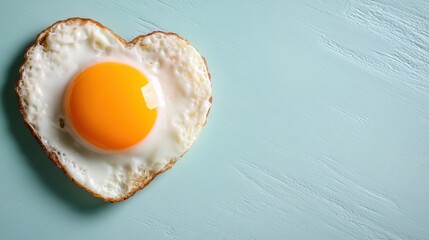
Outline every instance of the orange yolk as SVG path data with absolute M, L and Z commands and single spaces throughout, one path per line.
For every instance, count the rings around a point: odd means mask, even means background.
M 132 146 L 143 140 L 148 134 L 154 125 L 157 115 L 156 109 L 149 109 L 142 94 L 141 88 L 149 83 L 147 79 L 140 71 L 135 68 L 125 64 L 112 62 L 104 62 L 92 66 L 85 70 L 76 77 L 67 88 L 64 101 L 65 112 L 74 129 L 84 140 L 97 147 L 106 150 L 121 150 Z

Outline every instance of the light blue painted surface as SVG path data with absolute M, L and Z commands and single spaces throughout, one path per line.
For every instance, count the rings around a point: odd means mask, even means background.
M 321 1 L 144 1 L 32 1 L 3 1 L 0 6 L 0 86 L 1 90 L 0 119 L 0 239 L 308 239 L 429 239 L 429 1 L 367 0 Z M 129 200 L 119 204 L 106 204 L 94 198 L 68 181 L 53 165 L 39 148 L 20 119 L 13 89 L 24 50 L 41 30 L 58 20 L 74 16 L 89 17 L 101 22 L 128 40 L 156 29 L 176 32 L 185 37 L 207 58 L 212 75 L 214 102 L 208 122 L 197 142 L 173 169 L 159 177 L 148 187 Z

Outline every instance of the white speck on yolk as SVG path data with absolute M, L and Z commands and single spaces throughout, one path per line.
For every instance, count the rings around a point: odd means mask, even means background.
M 158 82 L 156 80 L 155 82 L 149 83 L 147 84 L 143 87 L 141 89 L 143 96 L 149 109 L 153 109 L 159 107 L 164 107 L 165 105 L 165 101 L 160 87 Z

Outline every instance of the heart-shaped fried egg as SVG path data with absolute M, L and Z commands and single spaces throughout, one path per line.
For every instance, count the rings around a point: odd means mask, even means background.
M 22 114 L 26 123 L 52 161 L 65 172 L 70 179 L 94 195 L 111 202 L 123 201 L 148 184 L 154 177 L 168 169 L 189 149 L 196 139 L 205 123 L 211 104 L 211 86 L 210 77 L 205 60 L 186 40 L 173 33 L 155 32 L 138 37 L 128 43 L 99 23 L 89 19 L 73 18 L 56 23 L 39 34 L 34 45 L 29 48 L 25 55 L 25 61 L 20 70 L 21 75 L 16 87 Z

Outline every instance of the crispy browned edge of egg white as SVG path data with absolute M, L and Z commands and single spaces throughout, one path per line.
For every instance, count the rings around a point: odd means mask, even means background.
M 51 29 L 60 24 L 72 22 L 78 22 L 82 25 L 89 22 L 96 25 L 102 29 L 109 31 L 123 44 L 127 46 L 135 45 L 138 41 L 155 33 L 159 33 L 174 36 L 185 41 L 188 45 L 189 42 L 175 33 L 169 32 L 156 31 L 143 35 L 138 36 L 129 42 L 126 41 L 111 30 L 95 20 L 84 18 L 76 17 L 58 21 L 41 32 L 38 35 L 34 44 L 28 47 L 24 55 L 24 60 L 19 71 L 19 78 L 15 86 L 15 91 L 18 96 L 18 103 L 21 114 L 25 123 L 30 130 L 32 135 L 34 136 L 41 147 L 46 153 L 51 161 L 73 182 L 91 194 L 107 202 L 111 202 L 112 203 L 124 201 L 132 196 L 138 191 L 142 189 L 146 186 L 156 177 L 160 174 L 170 169 L 174 165 L 178 158 L 176 159 L 171 159 L 169 163 L 161 170 L 152 172 L 147 176 L 143 176 L 137 179 L 138 184 L 136 184 L 132 190 L 122 197 L 116 198 L 107 198 L 87 188 L 74 179 L 59 161 L 57 153 L 54 151 L 49 151 L 42 142 L 40 137 L 28 120 L 22 102 L 24 101 L 19 94 L 19 86 L 22 80 L 22 75 L 25 64 L 28 59 L 28 54 L 30 50 L 38 45 L 45 45 L 45 41 L 48 34 L 50 33 Z M 206 59 L 200 55 L 202 58 L 205 64 L 209 79 L 211 82 L 211 76 L 208 70 Z M 206 121 L 210 111 L 210 107 L 207 112 Z M 212 95 L 209 100 L 212 104 Z M 183 156 L 182 154 L 179 158 Z

